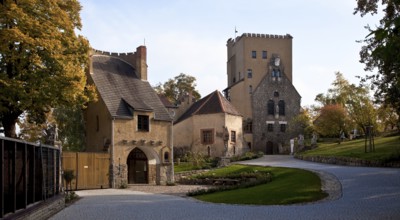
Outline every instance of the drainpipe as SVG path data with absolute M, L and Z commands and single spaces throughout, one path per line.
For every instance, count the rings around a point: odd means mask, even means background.
M 112 173 L 111 178 L 111 187 L 114 188 L 115 188 L 115 183 L 114 166 L 114 125 L 115 117 L 112 117 L 111 130 L 111 145 L 110 156 L 111 168 L 111 172 L 109 173 Z
M 173 137 L 173 119 L 171 122 L 171 136 L 170 140 L 171 144 L 170 143 L 171 149 L 171 183 L 175 183 L 174 174 L 174 154 Z

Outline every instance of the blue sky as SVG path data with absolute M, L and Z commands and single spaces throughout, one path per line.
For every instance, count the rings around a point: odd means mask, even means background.
M 373 27 L 378 24 L 379 16 L 366 16 L 362 18 L 358 15 L 352 15 L 356 4 L 356 0 L 278 0 L 274 1 L 266 0 L 250 0 L 246 1 L 232 0 L 170 0 L 166 1 L 156 0 L 141 1 L 133 0 L 81 0 L 82 9 L 81 16 L 83 27 L 79 33 L 87 38 L 93 48 L 106 51 L 117 52 L 134 52 L 137 46 L 145 44 L 147 48 L 148 80 L 153 86 L 183 73 L 197 77 L 197 88 L 203 97 L 216 90 L 221 91 L 227 87 L 226 68 L 227 57 L 226 46 L 227 39 L 235 37 L 235 26 L 240 36 L 242 33 L 287 34 L 293 35 L 293 83 L 302 97 L 302 106 L 314 104 L 314 98 L 319 93 L 325 93 L 334 79 L 336 71 L 340 71 L 351 83 L 358 83 L 357 75 L 365 76 L 364 65 L 359 62 L 359 54 L 362 44 L 355 41 L 364 39 L 368 33 L 364 27 L 368 24 Z

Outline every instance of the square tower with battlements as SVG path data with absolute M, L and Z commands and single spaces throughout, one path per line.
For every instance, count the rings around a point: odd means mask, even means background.
M 293 85 L 292 68 L 292 42 L 293 38 L 290 34 L 282 35 L 244 33 L 240 36 L 227 41 L 227 82 L 228 86 L 224 91 L 226 97 L 243 115 L 244 138 L 247 145 L 252 151 L 262 151 L 266 154 L 274 154 L 287 153 L 289 148 L 289 140 L 298 136 L 299 131 L 293 127 L 291 129 L 291 120 L 299 114 L 301 97 Z

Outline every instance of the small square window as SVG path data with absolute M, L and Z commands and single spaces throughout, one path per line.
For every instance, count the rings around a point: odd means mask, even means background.
M 280 124 L 280 130 L 281 132 L 285 132 L 286 130 L 286 124 Z
M 267 59 L 267 51 L 262 51 L 262 59 Z
M 267 124 L 267 130 L 268 132 L 272 132 L 273 130 L 273 124 Z
M 247 78 L 252 78 L 252 69 L 247 69 Z
M 138 118 L 137 127 L 139 131 L 149 131 L 149 116 L 143 115 L 138 115 L 137 118 Z
M 214 140 L 214 133 L 212 129 L 209 129 L 205 130 L 201 130 L 201 140 L 202 144 L 213 144 Z
M 252 51 L 252 58 L 256 59 L 254 58 L 256 58 L 256 53 L 257 55 L 256 51 Z

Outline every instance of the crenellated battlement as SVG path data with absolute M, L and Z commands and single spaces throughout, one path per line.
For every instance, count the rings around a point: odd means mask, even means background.
M 136 52 L 121 53 L 111 52 L 105 51 L 94 49 L 92 49 L 93 53 L 93 54 L 100 55 L 104 55 L 113 56 L 117 57 L 122 56 L 134 55 L 135 53 Z
M 282 35 L 267 34 L 251 33 L 244 33 L 240 36 L 236 37 L 236 39 L 231 39 L 233 38 L 228 39 L 228 44 L 230 43 L 234 43 L 242 38 L 246 37 L 257 38 L 262 38 L 279 39 L 293 39 L 293 38 L 290 34 Z
M 94 49 L 92 48 L 90 52 L 90 56 L 97 55 L 111 56 L 122 60 L 126 62 L 136 69 L 136 73 L 140 79 L 145 80 L 147 80 L 147 50 L 145 46 L 140 46 L 136 48 L 136 52 L 120 53 L 105 51 Z

